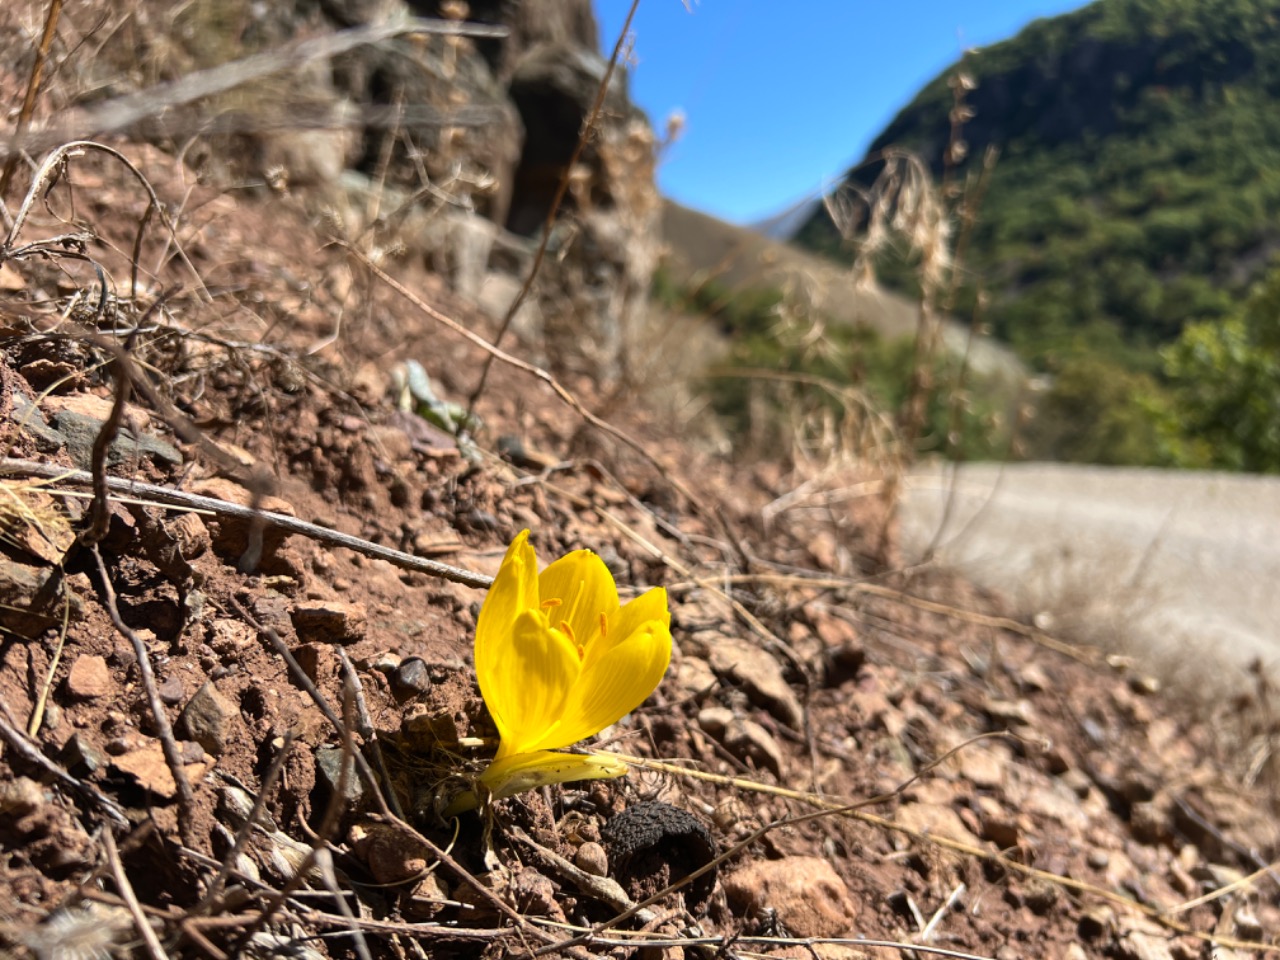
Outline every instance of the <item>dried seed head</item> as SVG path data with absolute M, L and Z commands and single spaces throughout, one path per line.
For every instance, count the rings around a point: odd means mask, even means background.
M 904 152 L 889 151 L 884 156 L 884 166 L 875 182 L 867 189 L 848 182 L 824 199 L 828 212 L 840 235 L 856 249 L 855 271 L 862 280 L 872 278 L 871 262 L 885 250 L 894 236 L 904 240 L 909 251 L 919 255 L 921 283 L 926 295 L 931 297 L 941 286 L 951 265 L 951 223 L 928 169 L 918 157 Z
M 58 910 L 48 916 L 44 922 L 22 936 L 23 943 L 41 960 L 109 960 L 118 933 L 127 928 L 130 922 L 127 912 L 121 909 L 115 910 L 98 905 L 85 906 Z

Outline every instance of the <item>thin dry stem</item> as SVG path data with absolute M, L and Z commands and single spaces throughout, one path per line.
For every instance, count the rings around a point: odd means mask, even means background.
M 67 111 L 58 123 L 37 132 L 0 135 L 0 155 L 7 158 L 25 152 L 33 155 L 68 140 L 120 132 L 150 117 L 276 74 L 300 70 L 315 60 L 332 58 L 364 45 L 375 44 L 401 35 L 423 33 L 495 38 L 505 37 L 508 31 L 502 27 L 452 21 L 407 18 L 377 25 L 347 29 L 324 36 L 296 41 L 279 48 L 184 76 L 177 80 L 133 93 L 87 108 Z
M 233 864 L 242 852 L 252 833 L 261 820 L 268 798 L 276 783 L 282 774 L 294 741 L 294 732 L 290 730 L 285 733 L 283 742 L 261 782 L 250 811 L 236 834 L 231 848 L 224 857 L 222 865 L 211 883 L 201 904 L 194 908 L 193 913 L 202 913 L 217 901 L 233 869 Z
M 148 651 L 144 642 L 139 635 L 125 624 L 119 612 L 111 579 L 98 547 L 95 543 L 91 548 L 101 582 L 103 603 L 116 630 L 129 641 L 133 649 L 149 707 L 152 714 L 165 758 L 175 783 L 179 807 L 179 827 L 185 843 L 191 843 L 191 833 L 193 828 L 194 798 L 167 714 L 160 698 Z
M 626 432 L 602 419 L 590 411 L 548 371 L 502 350 L 451 318 L 432 307 L 384 271 L 363 252 L 343 242 L 341 245 L 359 259 L 374 275 L 427 316 L 440 323 L 499 360 L 534 377 L 547 385 L 557 397 L 585 421 L 635 451 L 658 472 L 659 476 L 681 495 L 692 509 L 703 512 L 698 498 L 679 480 L 639 441 Z
M 475 588 L 486 588 L 491 585 L 493 578 L 484 574 L 405 553 L 283 514 L 262 510 L 157 485 L 107 476 L 106 481 L 108 489 L 117 493 L 147 498 L 176 507 L 208 512 L 253 521 L 256 517 L 263 522 L 291 533 L 302 535 L 328 545 L 350 549 L 368 556 L 386 560 L 403 568 L 435 576 Z M 57 465 L 11 458 L 0 458 L 0 474 L 35 476 L 75 484 L 92 484 L 93 476 L 85 471 L 67 469 Z
M 110 871 L 122 898 L 134 921 L 134 925 L 143 941 L 152 960 L 168 960 L 168 957 L 145 915 L 133 890 L 123 866 L 111 830 L 102 830 L 101 836 Z
M 346 800 L 346 790 L 350 776 L 354 757 L 358 756 L 351 734 L 350 725 L 353 698 L 348 686 L 344 690 L 344 719 L 335 724 L 339 734 L 342 753 L 337 784 L 331 793 L 309 851 L 287 881 L 268 901 L 254 920 L 241 935 L 235 951 L 237 955 L 245 951 L 255 934 L 266 926 L 291 893 L 303 885 L 316 865 L 322 851 L 335 831 Z
M 49 154 L 33 177 L 31 186 L 0 249 L 0 261 L 40 255 L 71 257 L 87 260 L 98 270 L 102 287 L 100 308 L 105 305 L 106 283 L 100 266 L 82 253 L 76 254 L 66 248 L 69 239 L 74 247 L 82 248 L 90 237 L 80 233 L 44 239 L 20 246 L 15 246 L 36 199 L 46 195 L 63 171 L 67 162 L 89 150 L 104 153 L 123 165 L 148 194 L 149 203 L 136 231 L 131 262 L 131 289 L 133 298 L 137 295 L 138 256 L 145 227 L 154 213 L 158 212 L 173 242 L 179 257 L 195 281 L 196 287 L 206 302 L 212 303 L 213 299 L 196 268 L 177 239 L 176 230 L 150 181 L 123 153 L 103 144 L 88 140 L 77 140 L 63 144 Z
M 740 778 L 733 778 L 639 757 L 611 754 L 637 766 L 659 770 L 670 774 L 718 783 L 741 789 L 775 795 L 823 808 L 815 812 L 781 819 L 765 825 L 717 859 L 713 864 L 735 855 L 774 829 L 829 815 L 847 816 L 881 829 L 901 834 L 915 841 L 993 863 L 1010 872 L 1044 881 L 1078 893 L 1087 894 L 1124 907 L 1160 923 L 1171 931 L 1224 947 L 1268 953 L 1280 952 L 1280 945 L 1224 937 L 1191 928 L 1172 917 L 1183 908 L 1166 911 L 1097 885 L 1035 868 L 998 852 L 935 834 L 921 831 L 865 811 L 865 807 L 882 804 L 898 796 L 911 784 L 966 747 L 982 739 L 1014 736 L 1006 732 L 975 736 L 953 748 L 927 765 L 888 794 L 853 803 L 841 803 L 817 795 Z M 709 865 L 637 906 L 646 906 L 709 869 Z M 625 921 L 629 916 L 622 915 L 591 929 L 597 933 Z M 1279 863 L 1265 867 L 1261 873 L 1280 867 Z
M 19 139 L 25 134 L 33 114 L 46 62 L 56 34 L 57 25 L 64 0 L 49 0 L 41 39 L 37 48 L 23 101 L 15 128 L 15 134 Z M 0 177 L 0 202 L 2 202 L 19 159 L 18 153 L 14 152 L 8 156 Z
M 748 780 L 720 777 L 657 761 L 617 754 L 609 754 L 640 766 L 746 788 L 794 799 L 823 808 L 812 812 L 784 817 L 763 825 L 742 840 L 692 872 L 612 918 L 591 928 L 589 932 L 537 951 L 535 955 L 540 956 L 562 949 L 585 945 L 595 935 L 627 921 L 638 915 L 639 911 L 650 906 L 754 846 L 764 836 L 782 827 L 798 825 L 832 815 L 855 815 L 863 808 L 884 803 L 896 798 L 912 784 L 923 777 L 967 746 L 982 740 L 997 738 L 1011 738 L 1011 734 L 998 732 L 978 735 L 951 749 L 922 768 L 887 794 L 849 803 L 839 803 L 816 795 L 758 783 Z

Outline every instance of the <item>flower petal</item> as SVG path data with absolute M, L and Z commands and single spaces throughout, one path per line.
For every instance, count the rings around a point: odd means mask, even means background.
M 505 708 L 508 701 L 496 692 L 502 685 L 499 678 L 505 668 L 514 624 L 521 613 L 538 609 L 538 589 L 536 557 L 533 547 L 528 543 L 529 531 L 524 529 L 511 543 L 497 575 L 486 596 L 477 620 L 474 653 L 476 672 L 482 694 L 502 738 L 506 739 L 510 723 Z
M 582 755 L 543 751 L 517 754 L 494 762 L 479 777 L 496 800 L 549 784 L 591 779 L 601 779 L 622 776 L 629 770 L 625 761 L 604 754 Z
M 619 643 L 629 638 L 644 623 L 650 621 L 660 621 L 669 627 L 670 619 L 667 603 L 667 594 L 664 588 L 656 587 L 633 599 L 609 616 L 604 640 L 587 648 L 583 666 L 584 670 L 593 666 L 598 659 Z
M 668 626 L 663 620 L 652 620 L 641 625 L 626 639 L 609 650 L 588 668 L 584 668 L 563 707 L 560 723 L 548 730 L 544 737 L 525 745 L 526 750 L 552 749 L 568 745 L 592 735 L 617 721 L 640 705 L 653 691 L 661 680 L 670 662 L 672 640 Z
M 565 555 L 549 565 L 539 576 L 539 595 L 543 603 L 554 598 L 562 603 L 545 609 L 550 625 L 560 627 L 566 621 L 579 646 L 587 650 L 600 632 L 600 614 L 610 615 L 620 607 L 614 578 L 601 558 L 589 550 L 578 550 Z
M 511 630 L 511 638 L 491 671 L 482 692 L 486 703 L 499 726 L 501 741 L 497 755 L 498 759 L 529 751 L 534 744 L 549 735 L 561 720 L 565 705 L 581 671 L 577 649 L 561 631 L 547 627 L 546 618 L 540 612 L 524 611 L 517 616 Z

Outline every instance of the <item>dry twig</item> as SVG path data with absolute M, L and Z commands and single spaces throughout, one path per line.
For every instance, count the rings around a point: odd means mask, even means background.
M 33 114 L 45 64 L 52 46 L 64 0 L 50 0 L 40 42 L 37 48 L 27 88 L 15 128 L 15 136 L 22 139 L 28 127 Z M 18 152 L 13 152 L 7 157 L 3 170 L 0 174 L 0 202 L 2 202 L 19 159 Z
M 124 869 L 111 831 L 108 829 L 101 832 L 102 841 L 112 876 L 123 900 L 133 918 L 135 926 L 153 960 L 169 960 L 156 934 L 142 910 Z
M 194 797 L 190 782 L 187 778 L 171 725 L 160 698 L 148 651 L 142 638 L 124 623 L 116 602 L 116 595 L 100 551 L 95 543 L 91 549 L 101 582 L 103 604 L 116 630 L 130 642 L 135 655 L 147 700 L 168 766 L 175 782 L 179 807 L 179 825 L 185 843 L 192 843 Z
M 298 534 L 328 545 L 350 549 L 368 556 L 386 560 L 408 570 L 424 573 L 476 588 L 487 588 L 492 582 L 492 577 L 451 565 L 401 552 L 286 515 L 252 508 L 163 486 L 112 477 L 106 477 L 107 488 L 115 493 L 148 498 L 165 504 L 249 520 L 257 519 L 291 533 Z M 33 476 L 78 484 L 91 484 L 94 478 L 87 472 L 65 468 L 57 465 L 12 458 L 0 458 L 0 474 Z
M 349 686 L 344 691 L 344 722 L 337 723 L 342 753 L 337 784 L 332 791 L 309 851 L 287 882 L 271 897 L 255 919 L 240 936 L 234 953 L 238 955 L 245 951 L 256 933 L 264 928 L 292 893 L 305 883 L 334 832 L 346 800 L 346 787 L 349 780 L 354 758 L 358 755 L 350 731 L 353 698 Z
M 233 870 L 233 865 L 243 850 L 255 828 L 259 823 L 266 807 L 267 799 L 281 775 L 293 745 L 294 735 L 292 731 L 286 731 L 282 745 L 277 751 L 256 793 L 253 804 L 244 822 L 237 831 L 232 845 L 224 857 L 222 864 L 200 905 L 193 909 L 192 913 L 201 913 L 216 903 L 226 882 Z

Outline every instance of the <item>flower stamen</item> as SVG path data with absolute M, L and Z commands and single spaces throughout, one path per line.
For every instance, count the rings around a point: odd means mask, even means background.
M 556 627 L 565 634 L 576 649 L 580 660 L 584 657 L 584 648 L 582 644 L 578 642 L 571 625 L 567 618 Z

